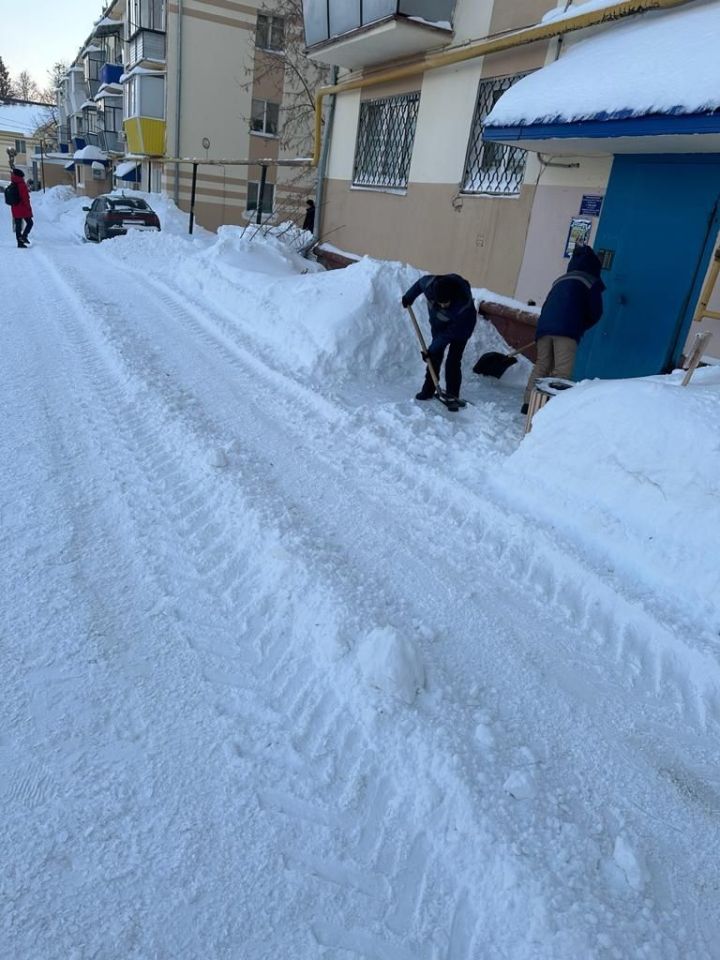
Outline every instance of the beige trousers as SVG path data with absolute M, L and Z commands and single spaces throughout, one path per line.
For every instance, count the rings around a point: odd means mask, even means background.
M 522 402 L 527 403 L 537 380 L 546 377 L 553 377 L 569 379 L 572 375 L 578 344 L 573 338 L 560 336 L 542 336 L 537 342 L 537 358 L 529 379 Z

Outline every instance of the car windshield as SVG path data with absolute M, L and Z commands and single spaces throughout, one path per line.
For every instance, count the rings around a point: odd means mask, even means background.
M 107 200 L 109 208 L 113 210 L 132 211 L 146 211 L 150 210 L 148 205 L 143 199 L 127 198 L 111 198 Z

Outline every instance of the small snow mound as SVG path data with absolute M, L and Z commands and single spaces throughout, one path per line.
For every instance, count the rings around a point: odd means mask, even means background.
M 228 466 L 228 458 L 226 452 L 221 448 L 216 448 L 211 453 L 209 459 L 209 465 L 215 468 L 222 469 Z
M 277 276 L 300 275 L 312 272 L 322 272 L 323 268 L 319 264 L 306 260 L 281 236 L 276 236 L 271 233 L 255 232 L 254 228 L 225 225 L 218 228 L 216 241 L 204 254 L 205 258 L 213 261 L 218 266 L 229 267 L 239 271 Z
M 636 892 L 641 892 L 644 888 L 648 879 L 648 872 L 644 859 L 637 851 L 633 849 L 626 837 L 619 835 L 615 841 L 612 859 L 606 866 L 606 875 L 616 888 L 621 889 L 625 886 Z
M 532 772 L 528 770 L 516 770 L 510 774 L 503 785 L 505 792 L 515 799 L 520 800 L 527 800 L 534 799 L 537 793 L 537 787 L 535 782 L 535 778 Z
M 366 681 L 371 685 L 409 704 L 413 703 L 419 691 L 423 689 L 425 684 L 425 674 L 423 664 L 415 647 L 407 639 L 399 637 L 390 627 L 373 629 L 359 645 L 357 656 L 361 671 Z

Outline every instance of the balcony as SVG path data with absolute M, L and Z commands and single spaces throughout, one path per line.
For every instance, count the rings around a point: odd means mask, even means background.
M 164 120 L 153 118 L 139 116 L 128 118 L 123 122 L 128 153 L 133 155 L 156 156 L 163 156 L 165 149 L 165 133 L 166 125 Z
M 122 64 L 105 63 L 100 70 L 100 85 L 105 86 L 118 85 L 123 72 L 123 68 Z
M 164 65 L 166 60 L 166 39 L 165 34 L 142 29 L 134 35 L 126 44 L 126 69 L 129 70 L 137 66 L 151 66 Z
M 311 60 L 353 69 L 380 64 L 421 53 L 446 44 L 452 39 L 452 21 L 456 0 L 303 0 L 307 55 Z

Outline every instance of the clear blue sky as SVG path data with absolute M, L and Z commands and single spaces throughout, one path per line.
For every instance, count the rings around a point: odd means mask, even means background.
M 47 85 L 47 71 L 58 60 L 70 61 L 77 53 L 105 6 L 104 0 L 34 0 L 27 4 L 13 0 L 0 0 L 0 54 L 13 79 L 25 68 L 42 88 Z M 17 24 L 18 29 L 9 30 L 11 23 Z

